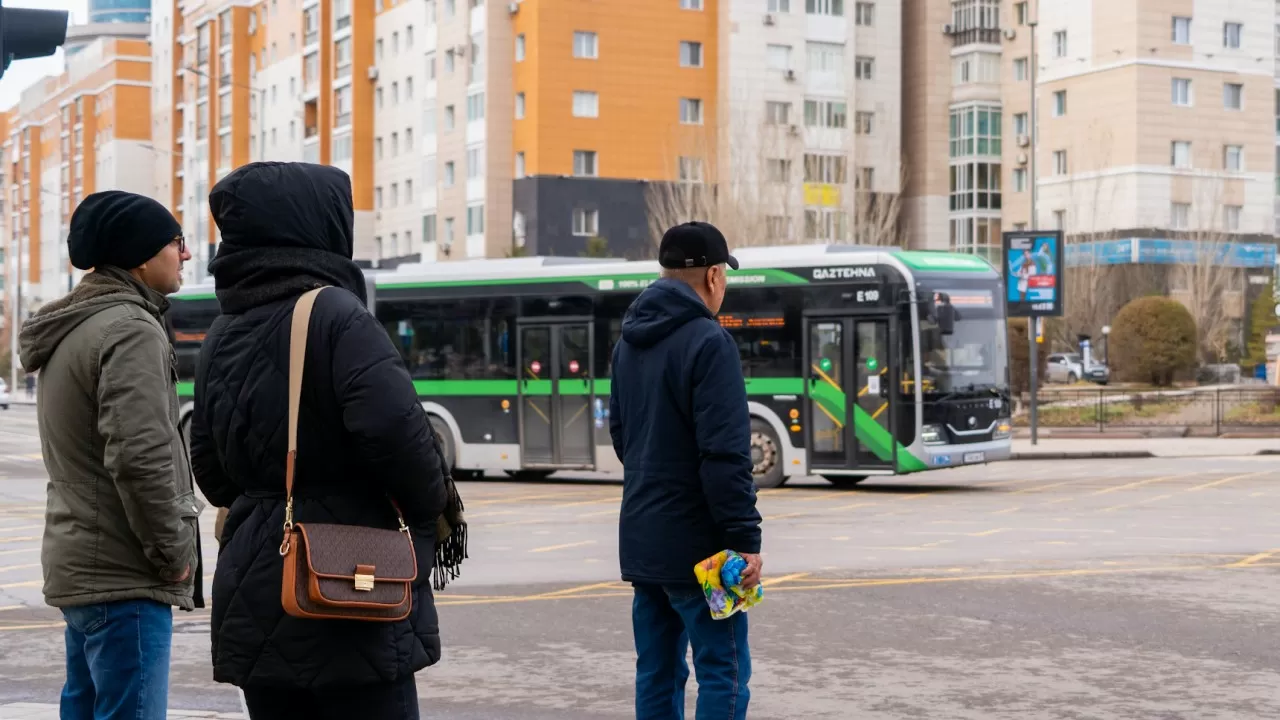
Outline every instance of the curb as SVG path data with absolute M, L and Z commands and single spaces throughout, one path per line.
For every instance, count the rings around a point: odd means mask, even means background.
M 1009 460 L 1060 460 L 1083 459 L 1140 459 L 1157 457 L 1154 453 L 1147 451 L 1073 451 L 1069 452 L 1035 452 L 1013 453 Z

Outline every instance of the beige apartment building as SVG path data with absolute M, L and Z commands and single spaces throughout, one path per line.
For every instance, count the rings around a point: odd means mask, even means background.
M 1276 223 L 1276 169 L 1277 5 L 1269 0 L 952 0 L 950 4 L 908 0 L 905 12 L 904 133 L 910 178 L 904 218 L 914 245 L 932 248 L 955 247 L 989 255 L 999 245 L 1001 231 L 1027 228 L 1064 229 L 1069 237 L 1157 238 L 1209 232 L 1239 235 L 1243 241 L 1273 237 Z M 1033 37 L 1039 127 L 1033 159 L 1031 116 Z M 1031 217 L 1032 177 L 1038 185 L 1037 219 Z

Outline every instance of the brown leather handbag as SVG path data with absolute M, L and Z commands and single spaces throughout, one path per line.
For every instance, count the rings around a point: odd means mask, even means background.
M 281 602 L 286 614 L 303 619 L 337 619 L 379 622 L 394 622 L 407 618 L 412 610 L 412 585 L 418 572 L 412 538 L 398 507 L 391 503 L 399 519 L 399 530 L 349 525 L 293 522 L 293 490 L 297 451 L 297 427 L 309 323 L 316 298 L 324 287 L 303 294 L 295 304 L 290 337 L 288 441 L 285 482 L 287 495 L 283 539 L 279 551 L 284 560 Z

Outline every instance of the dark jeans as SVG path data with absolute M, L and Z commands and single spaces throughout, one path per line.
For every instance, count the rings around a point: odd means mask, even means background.
M 323 720 L 330 717 L 336 720 L 419 720 L 419 714 L 417 690 L 413 675 L 392 683 L 355 686 L 338 686 L 314 690 L 300 690 L 288 688 L 254 687 L 242 688 L 251 720 L 282 720 L 286 718 L 305 718 L 309 720 Z
M 751 673 L 747 615 L 741 612 L 723 620 L 714 620 L 699 586 L 667 586 L 634 584 L 633 627 L 637 654 L 636 675 L 636 720 L 683 720 L 685 713 L 685 685 L 690 673 L 685 656 L 692 643 L 698 690 L 696 720 L 741 720 L 745 718 L 750 695 L 748 685 Z
M 66 622 L 65 637 L 67 675 L 61 697 L 60 716 L 62 720 L 163 720 L 167 713 L 167 698 L 172 631 L 172 607 L 151 600 L 130 600 L 61 609 Z

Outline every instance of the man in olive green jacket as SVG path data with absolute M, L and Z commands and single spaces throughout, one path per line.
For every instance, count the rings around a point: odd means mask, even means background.
M 26 371 L 40 371 L 37 408 L 43 456 L 49 479 L 42 557 L 45 602 L 61 609 L 66 620 L 67 678 L 62 694 L 62 718 L 165 718 L 173 606 L 188 610 L 201 605 L 198 517 L 203 505 L 196 495 L 178 423 L 175 358 L 161 319 L 169 303 L 164 296 L 180 289 L 183 262 L 189 259 L 177 220 L 154 199 L 112 190 L 87 196 L 72 216 L 68 242 L 72 264 L 92 271 L 68 295 L 43 307 L 20 331 L 21 358 Z

